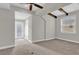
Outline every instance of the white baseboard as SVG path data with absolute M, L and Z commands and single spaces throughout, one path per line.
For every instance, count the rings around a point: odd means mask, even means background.
M 78 41 L 74 41 L 67 39 L 62 38 L 58 37 L 56 38 L 58 39 L 71 42 L 78 43 L 79 43 Z
M 0 51 L 1 50 L 9 48 L 15 47 L 15 45 L 12 45 L 8 46 L 0 47 Z
M 31 40 L 27 40 L 31 43 L 33 42 Z
M 33 43 L 45 41 L 55 39 L 53 38 L 49 39 L 43 39 L 35 41 L 33 41 Z
M 57 38 L 55 39 L 58 39 L 71 42 L 78 43 L 79 43 L 78 41 L 75 41 L 71 40 L 58 37 L 54 37 L 56 38 L 46 39 L 43 39 L 35 41 L 33 41 L 33 43 L 38 42 L 50 40 Z
M 70 42 L 79 43 L 78 41 L 74 41 L 62 38 L 58 37 L 56 37 L 56 39 L 62 40 Z M 44 41 L 55 39 L 55 38 L 51 38 L 53 39 L 45 39 L 34 41 L 32 42 L 34 43 Z

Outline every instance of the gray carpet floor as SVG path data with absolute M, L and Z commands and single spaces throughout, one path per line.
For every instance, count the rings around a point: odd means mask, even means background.
M 0 50 L 0 55 L 79 55 L 79 44 L 77 43 L 70 42 L 62 40 L 57 39 L 53 39 L 51 40 L 39 42 L 33 44 L 28 42 L 25 40 L 21 40 L 17 41 L 15 47 L 6 49 Z
M 79 55 L 79 44 L 77 43 L 70 42 L 62 40 L 57 39 L 53 39 L 55 40 L 52 40 L 40 42 L 34 43 L 40 45 L 41 46 L 49 49 L 53 51 L 55 51 L 63 55 Z
M 29 43 L 28 41 L 24 40 L 19 40 L 15 42 L 17 43 L 16 44 L 15 47 L 2 50 L 0 50 L 0 55 L 58 55 L 61 54 L 54 51 L 52 51 L 46 48 L 40 46 L 36 44 Z

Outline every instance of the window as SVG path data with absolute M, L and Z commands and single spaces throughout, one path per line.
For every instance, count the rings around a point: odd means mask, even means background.
M 76 31 L 76 25 L 75 27 L 76 23 L 76 16 L 74 15 L 70 16 L 67 16 L 61 19 L 61 32 L 64 33 L 75 33 Z
M 15 38 L 20 39 L 24 38 L 24 37 L 25 33 L 24 35 L 25 29 L 24 31 L 25 27 L 24 21 L 16 21 L 15 24 Z

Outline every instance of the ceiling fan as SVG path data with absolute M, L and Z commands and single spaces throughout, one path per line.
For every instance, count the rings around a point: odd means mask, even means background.
M 44 7 L 35 3 L 29 3 L 30 5 L 29 6 L 29 10 L 32 11 L 33 6 L 35 6 L 41 9 L 45 8 Z M 53 13 L 48 13 L 48 15 L 52 16 L 52 17 L 56 18 L 58 17 L 52 14 Z
M 40 5 L 35 3 L 28 3 L 29 5 L 29 11 L 32 11 L 33 7 L 33 6 L 37 7 L 41 9 L 43 9 L 43 6 Z
M 27 3 L 25 4 L 29 4 L 29 11 L 32 11 L 33 10 L 33 6 L 34 6 L 38 8 L 43 9 L 44 7 L 38 4 L 34 3 Z M 48 13 L 48 15 L 53 17 L 57 19 L 57 16 L 51 13 Z M 65 13 L 67 15 L 69 14 L 63 9 L 61 8 L 58 10 L 61 11 Z
M 69 14 L 62 8 L 58 9 L 58 10 L 65 13 L 67 17 Z M 47 14 L 55 18 L 56 20 L 57 16 L 51 13 L 49 13 Z

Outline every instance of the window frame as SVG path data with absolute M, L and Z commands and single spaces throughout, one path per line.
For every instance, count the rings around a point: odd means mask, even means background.
M 62 18 L 60 22 L 61 24 L 61 32 L 64 33 L 74 33 L 72 34 L 76 33 L 76 15 L 73 15 L 69 16 L 65 16 L 67 17 L 71 17 L 69 18 L 74 17 L 74 20 L 73 27 L 74 25 L 73 32 L 70 32 L 64 31 L 63 26 L 67 26 L 64 24 L 63 25 L 63 20 L 65 17 Z

